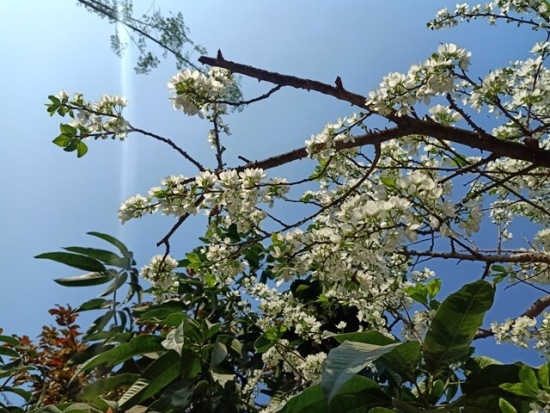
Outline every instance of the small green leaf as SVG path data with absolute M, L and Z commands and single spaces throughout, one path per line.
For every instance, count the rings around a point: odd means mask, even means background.
M 427 283 L 427 290 L 430 297 L 430 298 L 434 298 L 437 295 L 441 288 L 441 279 L 436 278 Z
M 508 392 L 512 393 L 516 395 L 528 397 L 534 397 L 537 393 L 535 388 L 535 390 L 528 386 L 523 383 L 503 383 L 499 387 Z
M 72 141 L 72 138 L 64 135 L 61 135 L 57 137 L 51 142 L 54 143 L 56 145 L 64 148 L 65 147 Z
M 69 124 L 60 124 L 60 130 L 62 134 L 68 136 L 68 137 L 72 137 L 76 136 L 77 132 L 77 128 Z
M 35 258 L 40 259 L 49 259 L 76 268 L 87 271 L 100 272 L 106 272 L 106 269 L 103 264 L 97 260 L 83 255 L 64 252 L 51 252 L 49 253 L 44 253 L 36 256 Z
M 499 398 L 499 407 L 502 413 L 517 413 L 517 411 L 513 405 L 506 400 L 502 398 Z
M 79 158 L 83 156 L 88 152 L 88 148 L 86 144 L 82 141 L 80 140 L 76 142 L 77 157 Z

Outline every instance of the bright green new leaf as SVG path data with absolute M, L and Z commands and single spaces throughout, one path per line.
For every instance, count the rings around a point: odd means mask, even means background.
M 502 413 L 517 413 L 517 411 L 513 405 L 506 400 L 502 398 L 499 398 L 499 407 Z
M 86 144 L 82 141 L 81 142 L 80 140 L 76 142 L 77 157 L 79 158 L 83 156 L 88 152 L 88 148 Z
M 539 382 L 542 387 L 548 387 L 549 385 L 549 367 L 548 363 L 546 363 L 539 368 L 537 373 L 538 379 Z
M 522 366 L 519 372 L 519 376 L 520 382 L 529 388 L 536 392 L 538 388 L 538 381 L 535 372 L 530 367 L 526 366 Z
M 391 351 L 401 343 L 395 343 L 382 346 L 364 343 L 346 341 L 338 347 L 330 351 L 324 363 L 321 383 L 325 396 L 330 404 L 332 400 L 344 383 L 345 383 L 362 370 L 370 363 L 376 360 L 385 354 Z
M 423 350 L 427 368 L 430 372 L 435 373 L 447 367 L 451 364 L 460 361 L 467 356 L 470 350 L 470 346 L 475 334 L 482 324 L 484 315 L 492 307 L 494 296 L 494 287 L 486 281 L 480 280 L 463 286 L 458 292 L 453 293 L 441 303 L 432 321 L 425 338 Z

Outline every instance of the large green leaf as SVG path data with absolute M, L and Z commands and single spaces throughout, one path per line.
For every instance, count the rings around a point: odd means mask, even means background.
M 135 382 L 119 400 L 120 407 L 123 411 L 155 395 L 167 386 L 180 375 L 182 367 L 182 360 L 180 356 L 177 352 L 171 350 L 167 352 L 148 366 L 143 373 L 140 379 Z
M 492 306 L 494 297 L 494 287 L 486 281 L 479 280 L 462 287 L 459 291 L 452 294 L 442 302 L 432 321 L 425 338 L 423 350 L 427 368 L 431 373 L 435 373 L 453 363 L 463 360 L 469 353 L 471 343 L 477 331 L 482 324 L 484 315 Z
M 321 384 L 326 398 L 329 404 L 342 386 L 345 383 L 362 370 L 370 363 L 376 360 L 385 354 L 391 351 L 401 343 L 395 343 L 382 346 L 364 343 L 346 341 L 338 347 L 330 351 L 323 366 L 322 380 Z
M 342 386 L 334 398 L 332 403 L 329 408 L 321 385 L 315 385 L 305 390 L 301 393 L 293 397 L 287 402 L 279 413 L 317 413 L 366 412 L 370 407 L 382 404 L 387 405 L 390 401 L 379 388 L 377 384 L 371 379 L 361 376 L 355 376 Z
M 133 357 L 149 353 L 160 352 L 164 350 L 160 342 L 162 341 L 162 337 L 150 335 L 140 335 L 133 338 L 130 342 L 122 344 L 116 347 L 99 354 L 86 362 L 80 367 L 79 372 L 90 370 L 102 364 L 105 364 L 109 366 L 114 366 L 123 362 Z
M 106 272 L 106 269 L 103 264 L 99 261 L 93 258 L 84 255 L 76 254 L 65 252 L 51 252 L 49 253 L 45 253 L 35 256 L 35 258 L 40 259 L 49 259 L 76 268 L 87 271 L 98 272 Z
M 102 379 L 99 379 L 85 387 L 80 394 L 79 397 L 80 400 L 93 400 L 95 397 L 104 395 L 113 390 L 117 389 L 121 386 L 126 385 L 130 385 L 136 381 L 140 376 L 137 374 L 124 373 Z
M 129 269 L 129 265 L 130 263 L 128 258 L 123 258 L 114 253 L 110 251 L 101 249 L 91 248 L 73 246 L 71 247 L 64 247 L 65 250 L 87 256 L 98 260 L 106 264 L 115 266 L 126 269 Z
M 117 247 L 123 256 L 132 259 L 132 254 L 125 245 L 124 243 L 112 236 L 107 234 L 91 231 L 93 232 L 89 232 L 86 234 L 100 238 L 108 242 Z
M 409 341 L 400 344 L 390 352 L 384 355 L 380 360 L 385 367 L 393 370 L 407 380 L 412 382 L 415 378 L 415 374 L 418 362 L 420 358 L 420 343 L 415 341 Z
M 323 334 L 323 338 L 332 338 L 336 339 L 339 343 L 343 343 L 345 341 L 349 341 L 365 343 L 379 345 L 386 345 L 391 344 L 396 342 L 388 337 L 377 331 L 372 330 L 370 331 L 361 332 L 343 333 L 330 333 L 330 332 Z
M 111 281 L 116 277 L 116 273 L 108 272 L 92 272 L 76 276 L 63 278 L 59 278 L 54 280 L 58 284 L 69 287 L 75 287 L 92 286 L 104 284 Z

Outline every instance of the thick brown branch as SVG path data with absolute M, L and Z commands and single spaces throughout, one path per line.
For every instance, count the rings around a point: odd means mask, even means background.
M 334 87 L 321 82 L 277 73 L 229 61 L 222 58 L 213 58 L 205 56 L 201 56 L 198 60 L 204 64 L 224 68 L 234 73 L 237 73 L 263 81 L 266 81 L 277 85 L 293 87 L 299 89 L 312 90 L 335 97 L 338 99 L 343 100 L 365 109 L 366 107 L 366 97 L 348 91 L 342 88 Z
M 403 255 L 411 256 L 461 260 L 468 261 L 476 261 L 488 263 L 541 263 L 550 264 L 550 254 L 532 251 L 520 252 L 508 254 L 490 254 L 474 253 L 446 252 L 424 251 L 407 250 L 402 252 Z
M 550 151 L 538 148 L 529 147 L 521 143 L 501 140 L 479 131 L 472 131 L 444 125 L 425 119 L 418 119 L 408 116 L 399 117 L 394 115 L 385 115 L 387 119 L 398 125 L 400 133 L 394 133 L 391 139 L 415 134 L 434 137 L 491 153 L 499 157 L 504 157 L 531 162 L 536 166 L 550 167 Z M 229 61 L 220 56 L 214 58 L 203 56 L 198 60 L 202 63 L 227 69 L 235 73 L 239 73 L 249 77 L 283 86 L 288 86 L 300 89 L 313 90 L 348 102 L 354 105 L 370 110 L 365 104 L 366 100 L 364 96 L 350 92 L 344 89 L 317 81 L 285 75 Z M 364 145 L 359 137 L 350 147 Z M 295 159 L 303 158 L 306 154 L 301 151 L 302 155 Z

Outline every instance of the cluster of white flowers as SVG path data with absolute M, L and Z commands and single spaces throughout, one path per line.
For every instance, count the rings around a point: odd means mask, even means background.
M 437 122 L 446 125 L 451 125 L 458 121 L 462 119 L 462 117 L 459 113 L 447 106 L 441 105 L 439 104 L 434 106 L 429 109 L 429 114 L 430 112 L 432 118 Z
M 201 210 L 205 210 L 206 214 L 211 215 L 215 211 L 225 210 L 223 221 L 225 228 L 235 223 L 241 233 L 255 230 L 267 214 L 257 206 L 262 203 L 271 206 L 277 198 L 283 198 L 288 191 L 289 187 L 286 180 L 281 178 L 266 179 L 266 174 L 260 169 L 247 169 L 240 172 L 233 170 L 226 170 L 218 174 L 207 171 L 201 173 L 194 179 L 190 179 L 182 175 L 178 176 L 170 176 L 161 181 L 162 187 L 155 187 L 150 189 L 147 197 L 139 195 L 130 198 L 123 203 L 119 210 L 119 217 L 123 223 L 132 218 L 140 218 L 145 214 L 158 210 L 167 215 L 181 216 L 185 214 L 191 214 L 195 215 Z
M 394 112 L 398 115 L 408 114 L 413 106 L 418 103 L 429 103 L 433 97 L 453 93 L 455 84 L 455 70 L 464 71 L 469 67 L 471 53 L 453 44 L 441 44 L 435 53 L 422 64 L 412 66 L 407 74 L 397 73 L 391 73 L 383 78 L 378 89 L 369 93 L 369 97 L 366 102 L 368 107 L 383 115 L 387 115 Z
M 173 270 L 178 267 L 178 261 L 170 256 L 158 255 L 152 258 L 150 263 L 141 269 L 141 276 L 152 284 L 154 294 L 159 296 L 177 292 L 179 285 L 179 279 L 177 274 Z
M 510 342 L 520 347 L 529 348 L 529 343 L 533 338 L 533 331 L 532 329 L 537 323 L 536 319 L 530 317 L 522 316 L 513 320 L 509 319 L 502 323 L 493 322 L 491 325 L 491 331 L 494 333 L 497 343 L 506 342 Z
M 408 323 L 404 324 L 401 333 L 404 339 L 408 340 L 417 341 L 422 341 L 429 327 L 432 320 L 435 315 L 435 309 L 430 311 L 415 311 Z
M 290 344 L 287 339 L 282 339 L 262 355 L 262 359 L 265 365 L 269 367 L 273 367 L 281 365 L 284 372 L 290 373 L 294 374 L 296 380 L 304 385 L 316 384 L 320 382 L 323 362 L 326 358 L 327 354 L 323 352 L 308 355 L 304 357 L 301 356 L 291 348 Z
M 326 160 L 336 155 L 335 144 L 339 141 L 344 142 L 353 141 L 353 137 L 350 132 L 350 127 L 356 123 L 358 118 L 355 113 L 351 116 L 338 119 L 336 123 L 328 124 L 324 127 L 322 132 L 316 135 L 312 135 L 310 140 L 305 140 L 305 147 L 308 154 L 311 158 L 321 161 Z M 356 152 L 354 149 L 352 153 Z
M 122 116 L 122 111 L 128 104 L 128 100 L 120 96 L 110 95 L 103 95 L 99 101 L 91 103 L 85 101 L 82 94 L 76 93 L 70 100 L 68 95 L 65 91 L 61 91 L 56 97 L 61 101 L 61 103 L 71 109 L 70 116 L 74 118 L 70 125 L 83 130 L 85 134 L 98 134 L 98 137 L 105 139 L 110 136 L 117 137 L 122 140 L 127 136 L 129 125 L 128 121 Z
M 487 17 L 490 24 L 494 24 L 499 17 L 506 21 L 510 17 L 510 13 L 524 13 L 532 11 L 537 13 L 536 20 L 538 23 L 538 27 L 546 27 L 546 23 L 549 10 L 549 4 L 544 0 L 495 0 L 483 5 L 478 4 L 473 6 L 466 3 L 457 4 L 454 11 L 450 11 L 446 8 L 438 12 L 435 19 L 428 23 L 428 27 L 432 29 L 439 29 L 457 26 L 460 21 L 468 21 L 478 18 Z M 533 24 L 531 20 L 528 24 Z M 515 24 L 518 20 L 514 20 Z
M 203 117 L 207 111 L 213 108 L 214 101 L 227 99 L 228 91 L 235 86 L 235 81 L 231 73 L 225 69 L 217 68 L 211 68 L 207 74 L 194 70 L 184 70 L 172 77 L 166 86 L 176 94 L 168 99 L 172 102 L 174 110 L 181 110 L 185 113 L 191 116 L 196 115 Z M 216 109 L 220 112 L 225 112 L 225 105 L 221 104 L 216 104 Z

